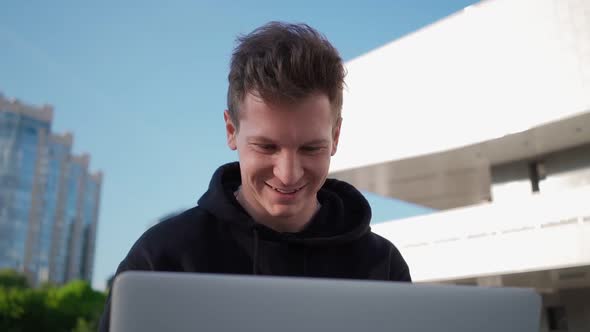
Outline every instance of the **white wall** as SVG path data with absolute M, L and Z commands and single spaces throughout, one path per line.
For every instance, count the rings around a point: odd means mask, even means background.
M 353 60 L 346 64 L 349 72 L 346 82 L 348 86 L 344 98 L 342 134 L 338 152 L 332 160 L 331 172 L 424 154 L 487 140 L 527 129 L 537 125 L 590 110 L 590 0 L 489 0 L 477 4 L 438 22 Z
M 374 225 L 373 231 L 392 241 L 398 248 L 409 264 L 414 281 L 438 281 L 471 277 L 553 269 L 573 266 L 590 265 L 590 206 L 587 201 L 590 196 L 590 186 L 581 189 L 531 196 L 517 200 L 492 203 L 435 213 L 428 215 Z

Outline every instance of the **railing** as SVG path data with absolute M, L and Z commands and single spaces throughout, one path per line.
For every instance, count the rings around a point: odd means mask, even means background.
M 417 281 L 434 281 L 550 269 L 573 266 L 590 265 L 590 187 L 550 194 L 540 194 L 506 202 L 491 203 L 434 213 L 427 215 L 373 225 L 373 231 L 392 241 L 402 253 L 410 266 L 413 278 Z

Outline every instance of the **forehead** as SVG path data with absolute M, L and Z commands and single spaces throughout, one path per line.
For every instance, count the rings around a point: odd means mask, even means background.
M 304 140 L 330 139 L 333 124 L 331 106 L 328 97 L 324 94 L 314 94 L 307 97 L 298 102 L 290 104 L 267 103 L 261 98 L 252 94 L 246 94 L 240 112 L 240 129 L 246 137 L 264 137 L 274 141 L 297 142 Z

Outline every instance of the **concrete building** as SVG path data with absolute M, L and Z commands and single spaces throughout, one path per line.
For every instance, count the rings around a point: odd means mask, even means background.
M 373 230 L 396 243 L 408 261 L 415 281 L 474 285 L 532 287 L 544 295 L 542 331 L 590 331 L 590 206 L 586 203 L 590 194 L 590 2 L 583 0 L 490 0 L 478 3 L 347 63 L 347 88 L 344 98 L 342 134 L 338 152 L 332 161 L 331 176 L 351 182 L 361 189 L 439 210 L 435 213 L 374 225 Z
M 17 100 L 7 99 L 0 94 L 0 268 L 11 268 L 24 272 L 33 284 L 44 282 L 63 283 L 72 279 L 91 279 L 102 173 L 90 174 L 88 168 L 89 156 L 72 156 L 73 138 L 71 134 L 60 135 L 51 133 L 51 124 L 54 110 L 49 106 L 37 107 L 24 104 Z

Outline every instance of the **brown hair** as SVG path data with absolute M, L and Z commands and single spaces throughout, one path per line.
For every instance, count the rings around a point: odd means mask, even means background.
M 247 93 L 254 93 L 266 102 L 275 103 L 293 103 L 314 93 L 325 93 L 329 99 L 336 120 L 340 118 L 342 105 L 342 91 L 346 73 L 339 53 L 324 36 L 311 27 L 305 24 L 293 24 L 278 22 L 270 22 L 256 29 L 252 32 L 237 38 L 237 45 L 233 52 L 228 77 L 229 85 L 227 98 L 228 110 L 232 121 L 237 129 L 239 125 L 238 113 L 241 103 Z

